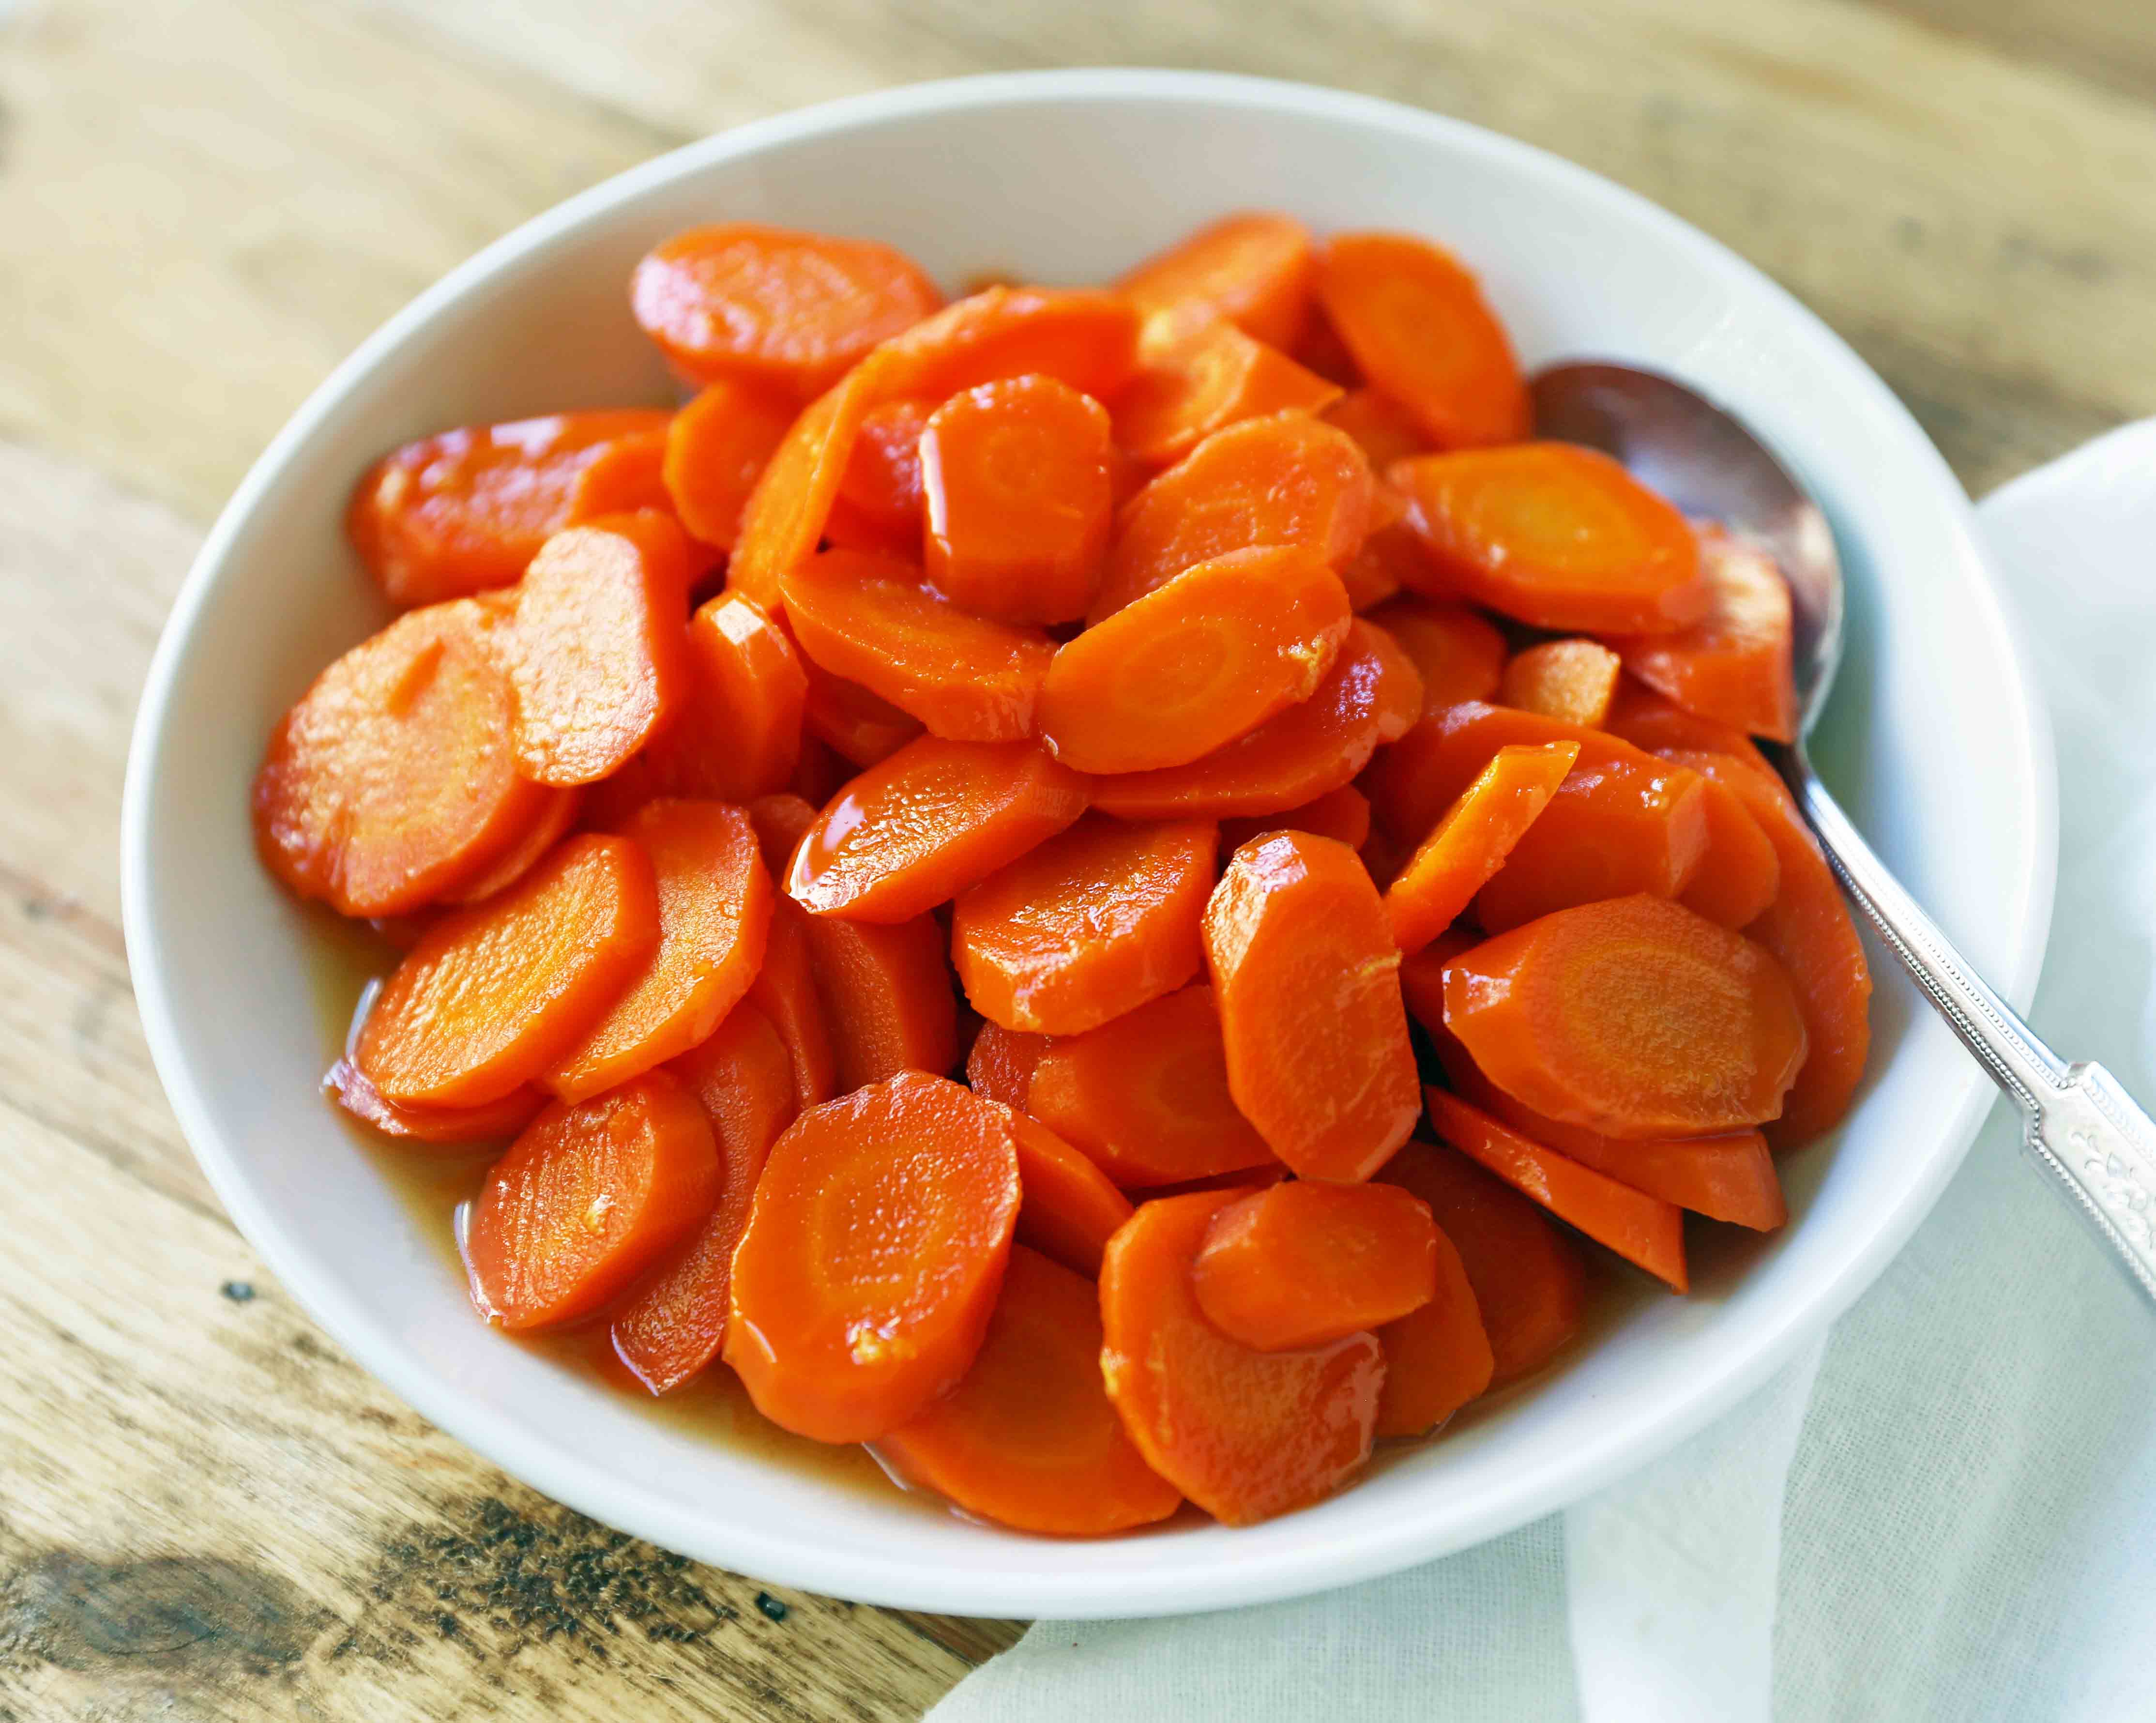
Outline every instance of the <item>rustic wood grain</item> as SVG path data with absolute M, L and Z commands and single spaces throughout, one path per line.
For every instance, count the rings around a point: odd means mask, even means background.
M 187 1720 L 408 1716 L 911 1718 L 1016 1630 L 784 1594 L 775 1621 L 755 1581 L 696 1566 L 606 1530 L 513 1484 L 398 1405 L 311 1327 L 234 1232 L 181 1143 L 141 1045 L 117 923 L 116 806 L 127 725 L 153 637 L 201 529 L 290 408 L 364 333 L 444 269 L 558 198 L 691 136 L 790 105 L 912 79 L 1062 63 L 1204 65 L 1331 82 L 1450 111 L 1546 145 L 1648 193 L 1755 259 L 1841 329 L 1905 397 L 1974 490 L 2156 404 L 2156 11 L 2141 0 L 730 0 L 723 7 L 577 0 L 0 0 L 0 1723 L 158 1715 Z

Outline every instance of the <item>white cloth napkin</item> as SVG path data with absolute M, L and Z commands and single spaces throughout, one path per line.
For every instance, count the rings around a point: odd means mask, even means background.
M 1035 1624 L 1019 1645 L 967 1679 L 931 1714 L 934 1723 L 1183 1723 L 1212 1717 L 1471 1723 L 2119 1723 L 2156 1718 L 2156 1317 L 2020 1154 L 2017 1117 L 2002 1105 L 1933 1215 L 1873 1291 L 1758 1396 L 1661 1463 L 1563 1514 L 1424 1568 L 1311 1599 L 1173 1620 Z M 2062 820 L 2057 920 L 2032 1020 L 2066 1057 L 2100 1059 L 2144 1100 L 2156 1087 L 2156 419 L 2119 430 L 1993 495 L 1979 511 L 1999 573 L 2022 617 L 2056 724 Z

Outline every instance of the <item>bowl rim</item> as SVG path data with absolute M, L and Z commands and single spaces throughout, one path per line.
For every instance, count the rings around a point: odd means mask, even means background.
M 1435 1531 L 1417 1515 L 1352 1542 L 1332 1539 L 1220 1564 L 1200 1587 L 1169 1565 L 1161 1578 L 1080 1573 L 1036 1584 L 1010 1573 L 968 1573 L 732 1526 L 724 1540 L 684 1535 L 665 1502 L 633 1479 L 598 1471 L 436 1372 L 318 1271 L 239 1168 L 182 1051 L 174 997 L 151 907 L 151 775 L 166 729 L 175 684 L 220 572 L 244 525 L 289 463 L 392 351 L 459 297 L 597 215 L 707 166 L 803 140 L 945 110 L 1121 99 L 1273 111 L 1381 130 L 1488 159 L 1613 208 L 1820 337 L 1840 384 L 1907 421 L 1932 462 L 1978 579 L 1973 590 L 2015 673 L 1999 697 L 2020 707 L 2015 729 L 2026 738 L 2032 792 L 2011 960 L 1990 979 L 2019 1006 L 2033 992 L 2049 929 L 2059 835 L 2050 718 L 1982 549 L 1966 493 L 1896 396 L 1827 325 L 1762 270 L 1652 201 L 1553 153 L 1453 117 L 1357 93 L 1245 75 L 1154 69 L 1093 68 L 982 75 L 921 83 L 836 100 L 735 126 L 640 163 L 525 221 L 430 285 L 377 328 L 317 386 L 258 457 L 205 537 L 162 629 L 136 712 L 121 804 L 121 898 L 131 977 L 152 1062 L 190 1146 L 232 1219 L 300 1304 L 368 1371 L 433 1423 L 551 1499 L 662 1546 L 756 1576 L 858 1602 L 956 1612 L 1097 1618 L 1180 1613 L 1290 1597 L 1380 1576 L 1484 1541 L 1572 1503 L 1664 1455 L 1752 1392 L 1871 1285 L 1937 1202 L 1997 1098 L 1974 1061 L 1951 1104 L 1922 1180 L 1815 1290 L 1735 1338 L 1682 1400 L 1612 1422 L 1561 1463 L 1484 1495 L 1471 1512 L 1450 1511 Z

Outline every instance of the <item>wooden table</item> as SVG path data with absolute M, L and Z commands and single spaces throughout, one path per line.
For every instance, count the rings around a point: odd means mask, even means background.
M 230 1226 L 196 1170 L 150 1071 L 131 1000 L 118 918 L 116 832 L 123 755 L 137 687 L 161 620 L 202 531 L 267 438 L 338 357 L 412 294 L 498 234 L 565 195 L 684 140 L 775 110 L 896 82 L 988 69 L 1110 61 L 1232 68 L 1358 88 L 1467 117 L 1548 146 L 1644 191 L 1751 256 L 1821 311 L 1901 392 L 1975 492 L 2156 404 L 2156 21 L 2145 0 L 736 0 L 709 6 L 578 0 L 0 0 L 0 1723 L 81 1717 L 913 1718 L 1018 1628 L 851 1607 L 696 1566 L 603 1529 L 511 1482 L 395 1402 L 303 1317 Z

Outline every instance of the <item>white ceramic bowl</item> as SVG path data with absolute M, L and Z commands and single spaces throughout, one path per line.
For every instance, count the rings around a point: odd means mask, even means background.
M 981 78 L 901 90 L 753 124 L 645 164 L 526 224 L 418 298 L 339 368 L 274 440 L 220 518 L 182 591 L 151 671 L 135 738 L 124 816 L 125 922 L 149 1045 L 181 1123 L 228 1211 L 295 1296 L 352 1353 L 423 1413 L 550 1496 L 674 1550 L 768 1579 L 865 1601 L 994 1615 L 1125 1616 L 1192 1611 L 1306 1592 L 1396 1569 L 1516 1528 L 1647 1462 L 1731 1405 L 1861 1292 L 1916 1226 L 1959 1160 L 1992 1097 L 1988 1083 L 1895 972 L 1881 974 L 1871 1079 L 1842 1136 L 1787 1163 L 1794 1222 L 1774 1239 L 1707 1256 L 1693 1298 L 1627 1290 L 1603 1334 L 1548 1377 L 1324 1505 L 1250 1530 L 1200 1525 L 1087 1544 L 1028 1539 L 854 1491 L 692 1437 L 480 1326 L 440 1252 L 328 1114 L 316 1087 L 326 1055 L 303 921 L 254 861 L 245 813 L 247 785 L 275 716 L 380 613 L 339 532 L 353 479 L 384 448 L 441 425 L 670 396 L 665 373 L 629 319 L 624 287 L 636 257 L 675 229 L 721 217 L 752 217 L 894 242 L 949 283 L 991 268 L 1049 281 L 1095 282 L 1222 211 L 1271 205 L 1323 229 L 1389 226 L 1440 237 L 1478 270 L 1530 366 L 1562 356 L 1606 355 L 1666 368 L 1732 405 L 1781 450 L 1827 506 L 1851 573 L 1856 638 L 1825 738 L 1829 774 L 1887 858 L 1989 977 L 2025 999 L 2047 926 L 2056 839 L 2048 729 L 1981 563 L 1964 494 L 1909 415 L 1845 345 L 1779 287 L 1681 222 L 1580 168 L 1463 124 L 1372 100 L 1284 84 L 1180 72 L 1101 71 Z

